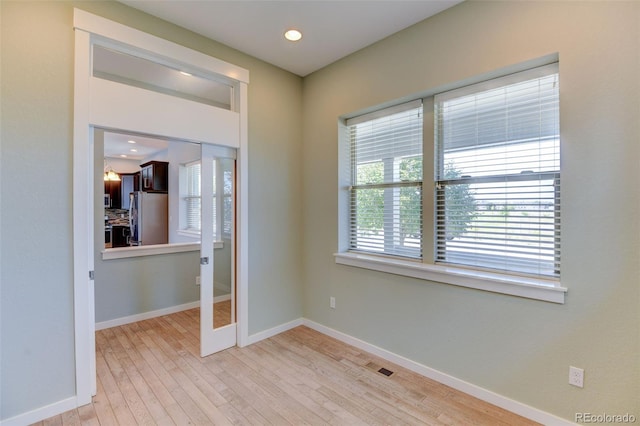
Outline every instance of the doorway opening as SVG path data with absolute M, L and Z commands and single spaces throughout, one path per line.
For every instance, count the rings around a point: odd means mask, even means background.
M 236 149 L 196 143 L 101 129 L 94 129 L 94 161 L 95 219 L 94 244 L 96 330 L 108 328 L 200 306 L 202 316 L 212 316 L 202 320 L 202 356 L 236 344 L 236 184 Z M 108 170 L 103 173 L 100 164 L 107 164 Z M 100 205 L 108 194 L 109 204 Z M 201 243 L 207 234 L 210 241 Z M 206 257 L 211 262 L 199 262 Z M 229 330 L 218 332 L 222 327 Z
M 214 163 L 204 159 L 227 158 L 215 149 L 234 150 L 234 236 L 232 246 L 233 272 L 237 298 L 231 305 L 237 322 L 214 329 L 213 315 L 206 316 L 211 324 L 201 335 L 201 348 L 208 342 L 218 349 L 219 342 L 230 337 L 242 347 L 247 340 L 248 235 L 247 152 L 247 95 L 248 71 L 233 65 L 75 8 L 74 23 L 76 45 L 74 77 L 74 207 L 74 315 L 75 321 L 77 406 L 88 404 L 96 391 L 95 368 L 95 294 L 96 252 L 102 253 L 102 260 L 119 259 L 112 261 L 124 264 L 128 260 L 122 254 L 136 249 L 143 262 L 172 255 L 161 250 L 171 249 L 175 258 L 178 244 L 156 244 L 105 248 L 102 231 L 96 235 L 97 224 L 103 226 L 106 197 L 94 195 L 104 191 L 103 187 L 96 188 L 96 176 L 101 177 L 105 170 L 104 158 L 96 165 L 94 129 L 116 129 L 120 132 L 144 135 L 159 135 L 169 141 L 186 141 L 198 143 L 203 164 L 201 182 L 202 194 L 213 194 Z M 213 203 L 203 202 L 201 206 L 202 234 L 196 253 L 202 288 L 210 292 L 210 303 L 201 297 L 202 306 L 213 314 L 215 247 L 213 221 Z M 144 71 L 136 74 L 136 66 L 127 68 L 132 59 L 139 65 L 150 66 L 161 73 L 173 75 L 182 70 L 200 79 L 187 82 L 188 88 L 164 84 L 143 79 L 154 73 Z M 204 96 L 190 83 L 203 82 L 221 89 L 228 102 L 219 102 L 218 95 Z M 115 53 L 129 71 L 120 73 L 100 66 L 118 61 L 100 61 L 100 55 Z M 187 242 L 179 254 L 187 257 L 193 248 Z M 205 286 L 204 279 L 212 284 Z M 122 211 L 122 196 L 119 206 Z

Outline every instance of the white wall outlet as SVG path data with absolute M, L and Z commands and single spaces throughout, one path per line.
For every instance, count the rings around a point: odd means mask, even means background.
M 331 296 L 333 297 L 330 297 L 330 308 L 335 309 L 336 307 L 336 302 L 335 297 Z
M 200 286 L 201 284 L 200 276 L 196 276 L 196 286 Z
M 570 366 L 569 377 L 569 384 L 575 386 L 582 388 L 583 388 L 584 382 L 584 370 L 580 368 L 572 366 Z

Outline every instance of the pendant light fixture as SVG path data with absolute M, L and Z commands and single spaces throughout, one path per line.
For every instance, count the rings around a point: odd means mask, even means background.
M 121 181 L 120 177 L 107 162 L 105 158 L 104 163 L 104 181 Z

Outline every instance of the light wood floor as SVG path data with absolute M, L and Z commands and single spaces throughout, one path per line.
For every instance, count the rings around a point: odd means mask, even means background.
M 244 348 L 233 348 L 205 358 L 199 357 L 198 308 L 178 313 L 96 332 L 98 391 L 91 404 L 45 420 L 37 425 L 172 425 L 272 424 L 277 425 L 402 425 L 529 425 L 534 423 L 418 375 L 302 326 Z M 377 372 L 382 366 L 394 372 L 389 378 Z
M 214 328 L 222 327 L 231 323 L 231 300 L 226 301 L 218 302 L 214 304 L 213 321 Z

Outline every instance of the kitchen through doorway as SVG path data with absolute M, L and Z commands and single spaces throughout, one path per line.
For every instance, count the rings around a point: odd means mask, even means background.
M 107 328 L 199 306 L 203 286 L 212 286 L 212 304 L 206 315 L 212 315 L 212 329 L 232 326 L 235 344 L 236 303 L 235 266 L 236 167 L 234 149 L 222 147 L 206 147 L 213 152 L 210 159 L 211 185 L 202 185 L 202 144 L 94 128 L 95 166 L 94 180 L 95 200 L 95 287 L 96 329 Z M 204 272 L 200 269 L 210 266 L 199 264 L 201 246 L 203 205 L 212 207 L 212 235 L 211 271 Z M 149 164 L 161 166 L 160 176 L 142 176 Z M 211 188 L 211 195 L 205 196 L 204 187 Z M 204 279 L 203 273 L 212 273 L 212 279 Z M 221 342 L 218 335 L 215 345 L 230 346 Z M 155 233 L 161 234 L 163 239 L 157 240 Z

